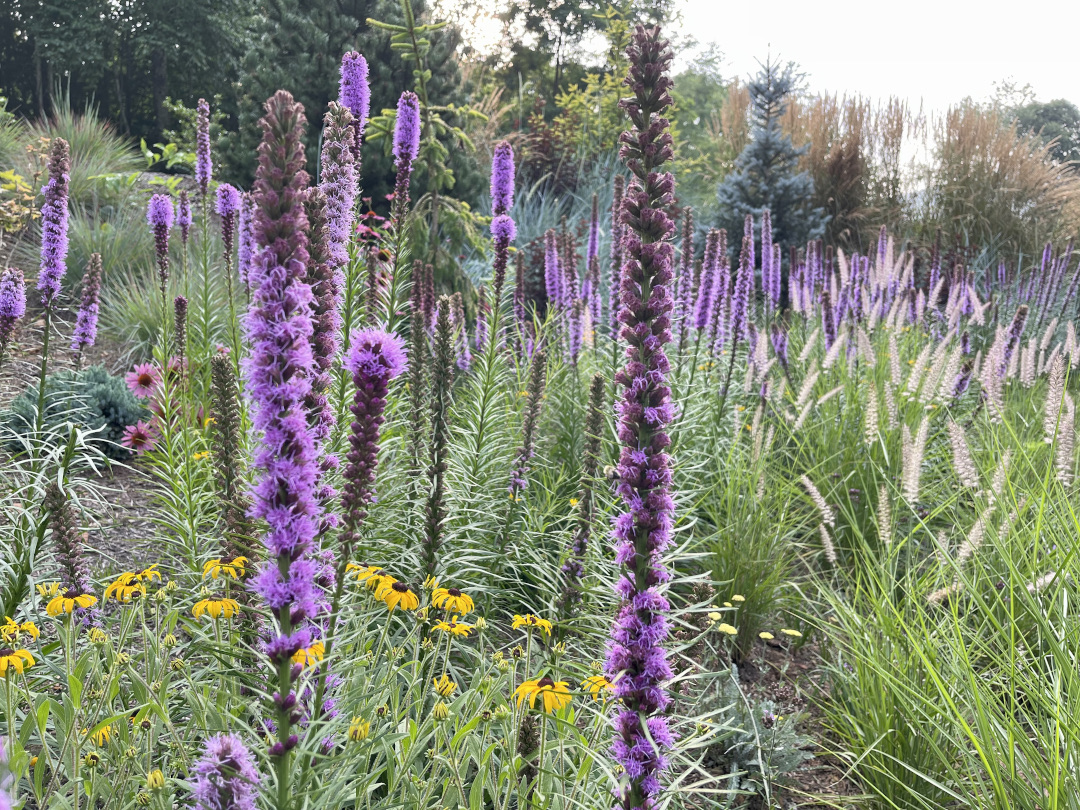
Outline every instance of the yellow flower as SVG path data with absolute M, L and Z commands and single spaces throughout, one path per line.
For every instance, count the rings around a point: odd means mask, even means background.
M 449 719 L 449 709 L 444 702 L 440 702 L 434 706 L 432 715 L 435 720 L 440 722 Z
M 209 451 L 202 451 L 194 454 L 192 459 L 196 461 L 201 461 L 209 456 Z
M 541 697 L 542 710 L 547 713 L 552 714 L 570 704 L 572 699 L 567 682 L 555 681 L 548 676 L 540 679 L 524 681 L 515 691 L 519 708 L 523 701 L 528 697 L 530 708 L 534 708 L 537 697 Z
M 722 633 L 726 635 L 733 636 L 738 634 L 738 630 L 730 624 L 724 623 L 720 623 L 716 628 L 717 631 Z
M 706 615 L 710 621 L 714 623 L 719 623 L 723 617 L 721 613 L 717 612 L 710 612 Z
M 152 564 L 137 574 L 137 579 L 140 581 L 148 581 L 152 582 L 155 578 L 159 581 L 162 579 L 161 574 L 157 569 L 158 564 Z
M 18 623 L 9 617 L 5 617 L 5 623 L 0 626 L 0 639 L 9 643 L 13 643 L 18 641 L 21 633 L 25 632 L 36 640 L 40 635 L 40 631 L 33 622 Z
M 0 650 L 0 676 L 7 676 L 9 668 L 16 674 L 22 674 L 24 670 L 30 668 L 35 664 L 35 660 L 29 651 L 22 649 L 5 648 Z
M 53 582 L 46 585 L 42 584 L 38 584 L 36 588 L 39 595 L 46 598 L 55 596 L 61 592 L 61 587 L 59 582 Z
M 381 567 L 370 565 L 366 563 L 349 563 L 346 568 L 346 573 L 354 575 L 357 582 L 366 584 L 368 588 L 373 588 L 377 586 L 379 581 L 383 575 Z
M 759 638 L 766 641 L 773 640 L 774 636 L 770 632 L 764 631 L 759 633 Z
M 132 572 L 124 572 L 110 585 L 106 588 L 104 597 L 106 601 L 111 597 L 122 603 L 130 602 L 133 597 L 146 595 L 146 586 L 139 581 L 138 575 Z
M 438 579 L 433 576 L 428 575 L 425 579 L 422 585 L 423 589 L 426 590 L 433 591 L 439 588 L 439 583 Z
M 438 631 L 450 633 L 456 636 L 468 637 L 472 631 L 473 627 L 469 624 L 456 621 L 460 617 L 455 616 L 449 620 L 441 620 L 434 625 L 433 629 Z
M 204 613 L 209 615 L 212 619 L 216 620 L 221 617 L 228 619 L 232 618 L 239 613 L 240 608 L 238 602 L 232 599 L 203 599 L 195 604 L 193 608 L 193 614 L 195 618 L 200 618 Z
M 433 679 L 433 684 L 436 692 L 442 697 L 447 698 L 451 696 L 457 687 L 456 683 L 450 680 L 447 674 L 443 673 L 439 678 Z
M 324 658 L 325 650 L 323 642 L 319 641 L 315 641 L 311 646 L 298 650 L 292 657 L 293 663 L 298 664 L 304 667 L 315 664 Z
M 586 679 L 582 684 L 582 688 L 589 691 L 594 700 L 602 700 L 602 693 L 613 691 L 614 687 L 613 683 L 603 675 L 594 675 Z
M 722 605 L 726 608 L 732 608 L 733 606 L 732 602 L 726 601 Z
M 744 596 L 740 594 L 734 594 L 731 598 L 732 601 L 738 603 L 745 602 L 746 600 Z
M 212 417 L 207 417 L 204 421 L 204 428 L 209 426 L 211 424 L 216 424 L 216 418 Z
M 550 621 L 541 618 L 533 614 L 526 614 L 524 615 L 514 615 L 512 622 L 512 629 L 518 629 L 525 628 L 527 632 L 531 632 L 532 628 L 539 628 L 545 633 L 550 636 L 552 631 L 552 626 Z
M 432 594 L 432 604 L 449 612 L 464 614 L 474 611 L 474 603 L 470 596 L 455 588 L 445 588 L 437 587 Z
M 377 599 L 384 602 L 389 609 L 391 613 L 398 607 L 404 610 L 416 610 L 419 605 L 419 598 L 406 583 L 398 581 L 391 576 L 387 575 L 381 577 L 375 594 Z
M 579 502 L 577 498 L 571 498 L 569 501 L 571 507 L 575 507 L 579 504 L 577 503 Z
M 88 637 L 92 644 L 105 644 L 108 640 L 108 634 L 102 629 L 97 627 L 93 627 L 89 629 Z
M 29 764 L 31 768 L 35 767 L 38 761 L 38 757 L 33 755 L 30 759 Z
M 165 778 L 161 770 L 152 770 L 147 776 L 147 788 L 152 791 L 159 790 L 163 788 L 165 784 Z
M 235 580 L 242 578 L 245 574 L 248 559 L 242 556 L 238 556 L 228 563 L 220 559 L 213 559 L 204 564 L 203 571 L 203 578 L 209 577 L 214 579 L 227 576 Z
M 790 637 L 797 638 L 802 638 L 803 634 L 799 631 L 792 629 L 787 629 L 785 628 L 780 630 L 781 633 Z
M 100 747 L 104 747 L 108 743 L 111 738 L 112 731 L 112 727 L 107 725 L 88 736 L 94 743 Z M 86 728 L 82 732 L 87 733 Z
M 64 614 L 71 614 L 78 608 L 85 609 L 90 607 L 97 603 L 97 598 L 91 595 L 86 594 L 82 594 L 72 597 L 67 597 L 66 591 L 56 596 L 48 603 L 46 610 L 47 614 L 54 617 Z
M 348 730 L 348 737 L 351 742 L 360 742 L 367 739 L 370 734 L 370 722 L 362 719 L 363 718 L 354 716 Z

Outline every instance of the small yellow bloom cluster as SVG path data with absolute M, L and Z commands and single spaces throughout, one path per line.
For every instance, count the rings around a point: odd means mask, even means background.
M 220 577 L 230 577 L 234 580 L 242 579 L 245 575 L 249 560 L 243 556 L 237 556 L 231 561 L 227 563 L 220 559 L 213 559 L 204 564 L 203 569 L 203 577 L 216 579 Z

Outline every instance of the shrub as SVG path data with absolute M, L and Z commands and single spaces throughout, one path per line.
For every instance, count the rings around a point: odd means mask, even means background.
M 66 432 L 53 430 L 66 422 L 94 434 L 87 443 L 113 459 L 127 458 L 130 452 L 119 444 L 125 428 L 148 416 L 148 412 L 129 391 L 122 378 L 110 375 L 102 365 L 96 365 L 77 372 L 62 371 L 49 375 L 46 381 L 45 412 L 44 422 L 48 435 L 65 439 Z M 22 392 L 0 418 L 0 423 L 6 430 L 5 445 L 10 452 L 18 452 L 24 448 L 23 441 L 33 433 L 36 420 L 38 390 L 35 385 Z

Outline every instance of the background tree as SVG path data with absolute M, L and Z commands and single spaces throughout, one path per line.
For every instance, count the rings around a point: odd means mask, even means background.
M 1050 145 L 1050 152 L 1058 162 L 1068 162 L 1080 159 L 1080 108 L 1063 98 L 1046 102 L 1032 102 L 1015 109 L 1014 116 L 1018 131 L 1022 133 L 1027 132 L 1036 134 L 1046 143 Z
M 802 151 L 793 146 L 791 138 L 783 132 L 781 121 L 799 78 L 792 62 L 783 67 L 768 60 L 748 86 L 750 100 L 751 139 L 736 160 L 734 169 L 718 187 L 719 222 L 730 234 L 729 244 L 736 253 L 739 249 L 745 216 L 752 213 L 759 229 L 761 210 L 768 207 L 772 215 L 773 240 L 783 245 L 800 245 L 823 234 L 828 218 L 822 208 L 812 206 L 814 187 L 810 175 L 797 169 Z

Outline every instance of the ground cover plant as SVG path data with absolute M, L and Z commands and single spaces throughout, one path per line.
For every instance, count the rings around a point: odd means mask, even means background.
M 866 253 L 836 243 L 791 139 L 780 127 L 792 74 L 769 64 L 749 88 L 747 150 L 718 194 L 735 224 L 679 205 L 670 46 L 657 26 L 624 28 L 619 156 L 596 164 L 574 198 L 552 197 L 551 177 L 522 188 L 517 139 L 494 142 L 483 215 L 447 195 L 453 180 L 442 136 L 470 140 L 427 86 L 430 24 L 417 22 L 406 3 L 402 25 L 379 23 L 417 71 L 392 108 L 372 116 L 368 60 L 356 50 L 341 55 L 338 100 L 308 110 L 285 88 L 264 101 L 254 179 L 246 190 L 219 180 L 206 100 L 196 106 L 193 175 L 109 190 L 117 212 L 138 205 L 142 261 L 89 253 L 79 284 L 70 234 L 100 178 L 61 135 L 34 136 L 38 163 L 14 258 L 36 249 L 36 281 L 13 265 L 0 274 L 0 371 L 19 383 L 2 418 L 0 808 L 391 808 L 488 810 L 669 807 L 1080 808 L 1076 596 L 1076 324 L 1080 275 L 1072 246 L 1047 245 L 1037 260 L 989 261 L 990 253 L 898 241 L 883 225 Z M 121 469 L 135 470 L 146 536 L 138 555 L 104 556 L 97 547 Z M 394 186 L 385 210 L 364 197 L 364 158 L 384 146 L 393 160 Z M 794 181 L 759 188 L 770 151 Z M 115 372 L 86 360 L 104 336 L 114 342 Z M 470 246 L 453 273 L 437 272 L 457 236 Z M 780 244 L 781 229 L 810 241 Z

